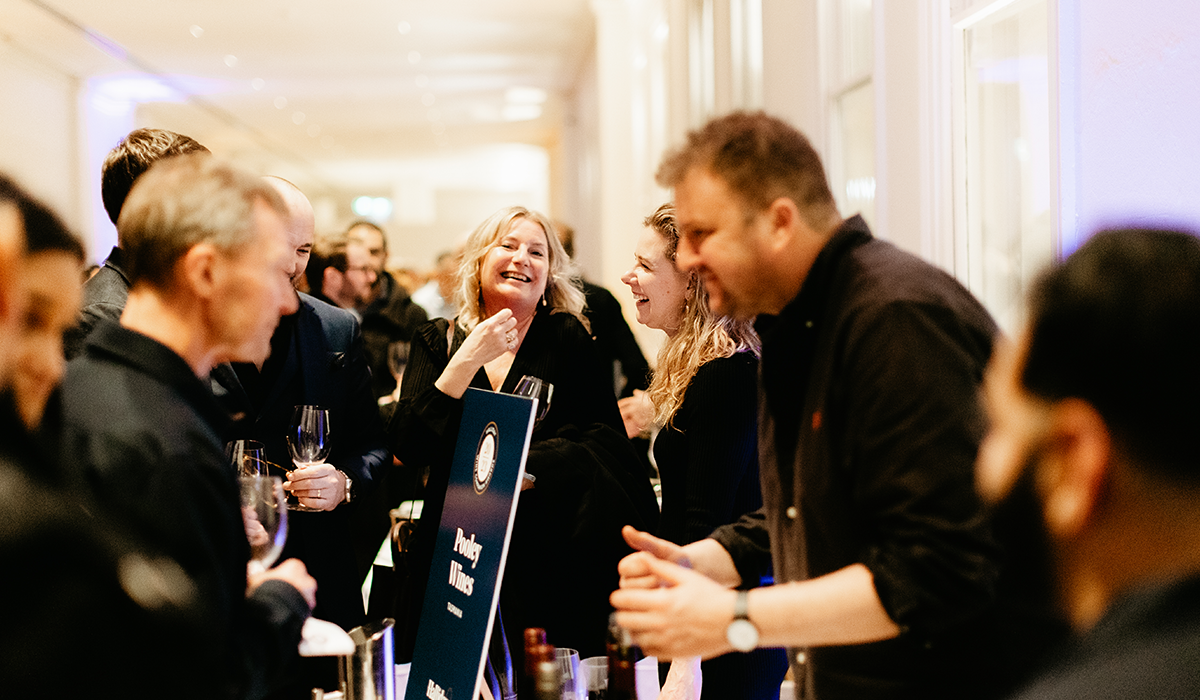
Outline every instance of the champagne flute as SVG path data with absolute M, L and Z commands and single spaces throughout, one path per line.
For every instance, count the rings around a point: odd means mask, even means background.
M 251 547 L 251 558 L 248 569 L 250 573 L 260 573 L 270 568 L 280 555 L 287 537 L 287 506 L 280 477 L 261 475 L 246 475 L 240 477 L 241 503 L 246 535 Z
M 238 476 L 255 475 L 266 475 L 267 470 L 264 458 L 265 446 L 260 441 L 239 439 L 228 442 L 226 446 L 226 455 Z
M 296 406 L 287 440 L 292 459 L 298 469 L 323 463 L 331 452 L 329 418 L 328 410 L 318 406 L 303 405 Z M 320 510 L 300 504 L 296 496 L 288 495 L 288 509 L 309 512 Z
M 535 431 L 548 412 L 554 388 L 553 384 L 531 375 L 524 375 L 517 384 L 513 392 L 514 395 L 537 399 L 537 404 L 534 427 Z

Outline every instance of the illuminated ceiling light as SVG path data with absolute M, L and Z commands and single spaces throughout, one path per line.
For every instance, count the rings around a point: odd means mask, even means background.
M 415 77 L 415 83 L 418 88 L 424 88 L 428 86 L 429 80 L 427 75 L 422 74 Z
M 231 68 L 238 66 L 238 58 L 233 55 L 226 55 L 224 59 L 224 64 Z
M 634 59 L 632 64 L 635 70 L 641 70 L 646 67 L 648 62 L 646 56 L 638 54 Z
M 204 33 L 204 29 L 197 25 L 192 25 L 189 30 L 191 35 L 196 38 L 201 38 Z
M 292 114 L 292 120 L 294 124 L 299 125 L 303 124 L 306 118 L 305 112 L 297 111 Z
M 421 99 L 422 104 L 427 107 L 431 107 L 435 103 L 436 99 L 435 95 L 431 93 L 425 93 Z
M 382 222 L 389 219 L 393 211 L 393 205 L 390 199 L 383 197 L 377 197 L 361 196 L 354 199 L 352 205 L 352 209 L 356 215 L 378 222 Z
M 273 103 L 277 109 L 284 109 L 287 105 L 288 101 L 286 97 L 279 96 L 274 99 Z
M 314 138 L 320 135 L 321 131 L 321 127 L 316 124 L 312 124 L 307 128 L 307 132 L 309 136 Z
M 261 78 L 256 78 L 251 81 L 251 87 L 256 91 L 260 91 L 264 88 L 265 84 L 265 80 Z
M 422 57 L 419 51 L 413 50 L 409 52 L 407 57 L 410 64 L 415 65 L 421 62 Z
M 669 35 L 669 26 L 665 21 L 656 27 L 654 37 L 660 42 L 665 41 Z
M 505 95 L 505 101 L 510 104 L 515 105 L 539 105 L 545 102 L 548 96 L 547 92 L 543 89 L 531 87 L 513 87 L 506 90 Z
M 397 27 L 399 33 L 403 35 L 408 34 L 411 30 L 411 23 L 404 21 L 400 21 Z
M 527 121 L 535 119 L 541 116 L 542 110 L 541 105 L 535 104 L 507 104 L 502 108 L 501 113 L 502 118 L 507 121 Z

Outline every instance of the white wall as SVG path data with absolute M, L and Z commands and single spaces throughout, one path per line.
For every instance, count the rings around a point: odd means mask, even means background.
M 1061 99 L 1078 101 L 1073 114 L 1077 135 L 1064 157 L 1073 159 L 1074 178 L 1064 186 L 1074 188 L 1076 207 L 1073 227 L 1063 229 L 1063 251 L 1067 254 L 1095 230 L 1106 225 L 1137 223 L 1156 225 L 1184 224 L 1200 231 L 1200 87 L 1200 11 L 1195 0 L 1156 0 L 1152 8 L 1117 0 L 1060 0 L 1067 20 L 1076 15 L 1079 28 L 1063 27 L 1067 34 L 1077 30 L 1078 51 L 1062 58 L 1068 81 L 1077 83 Z
M 84 182 L 81 127 L 78 117 L 80 86 L 78 81 L 61 69 L 47 64 L 5 41 L 0 37 L 0 130 L 0 169 L 54 209 L 72 229 L 86 238 L 90 237 L 91 226 L 87 214 L 90 202 Z

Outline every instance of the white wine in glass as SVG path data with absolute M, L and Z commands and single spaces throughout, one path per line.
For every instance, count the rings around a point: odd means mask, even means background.
M 324 463 L 331 451 L 330 438 L 329 413 L 327 409 L 310 405 L 296 406 L 287 439 L 289 449 L 293 462 L 298 469 Z M 320 510 L 300 504 L 295 496 L 289 496 L 289 508 L 298 511 L 313 511 Z

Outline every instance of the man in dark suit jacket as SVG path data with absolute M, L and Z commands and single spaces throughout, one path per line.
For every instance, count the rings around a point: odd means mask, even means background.
M 362 580 L 371 562 L 357 561 L 353 526 L 357 510 L 391 462 L 373 394 L 359 326 L 351 313 L 295 291 L 298 311 L 282 318 L 271 340 L 271 355 L 260 365 L 241 362 L 219 368 L 213 375 L 213 392 L 236 420 L 231 437 L 263 441 L 268 461 L 286 467 L 292 475 L 285 487 L 297 494 L 301 504 L 319 511 L 289 513 L 289 534 L 283 555 L 301 559 L 318 582 L 315 615 L 349 629 L 363 623 L 365 616 L 361 593 Z M 296 405 L 317 405 L 329 410 L 332 451 L 326 464 L 293 470 L 285 437 Z M 287 234 L 292 255 L 289 273 L 293 283 L 304 274 L 314 235 L 313 211 L 306 197 L 292 184 L 279 178 L 267 177 L 288 206 Z
M 230 360 L 259 361 L 268 354 L 270 337 L 281 315 L 296 309 L 285 266 L 288 259 L 283 226 L 284 203 L 261 179 L 206 156 L 190 155 L 164 161 L 149 170 L 132 190 L 120 221 L 132 286 L 119 325 L 103 320 L 88 340 L 83 354 L 69 365 L 63 387 L 63 453 L 77 482 L 85 486 L 102 512 L 178 563 L 193 582 L 157 579 L 155 595 L 168 597 L 189 592 L 203 600 L 218 639 L 202 667 L 223 688 L 218 697 L 260 697 L 295 657 L 302 624 L 309 613 L 316 585 L 299 560 L 289 560 L 266 572 L 247 576 L 250 550 L 241 513 L 238 484 L 223 451 L 226 417 L 203 382 L 215 364 Z

